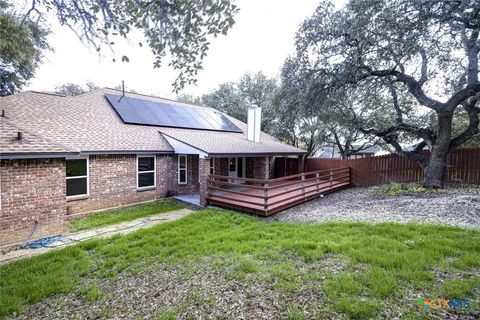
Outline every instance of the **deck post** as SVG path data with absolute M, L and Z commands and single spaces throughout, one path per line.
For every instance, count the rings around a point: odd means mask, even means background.
M 320 182 L 319 178 L 319 174 L 320 173 L 316 172 L 316 189 L 318 194 L 319 188 L 319 184 Z
M 330 170 L 330 187 L 332 187 L 333 183 L 333 170 Z
M 266 212 L 267 215 L 268 213 L 268 193 L 269 183 L 267 182 L 268 183 L 264 183 L 264 209 Z
M 303 173 L 301 177 L 302 183 L 302 188 L 301 192 L 303 197 L 305 197 L 305 181 L 304 183 L 305 178 L 305 174 Z

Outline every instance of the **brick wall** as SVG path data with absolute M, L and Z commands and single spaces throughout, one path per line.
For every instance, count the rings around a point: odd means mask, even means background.
M 156 160 L 156 187 L 149 190 L 137 191 L 137 159 L 136 155 L 92 155 L 89 159 L 89 197 L 72 200 L 68 200 L 68 214 L 76 214 L 152 200 L 178 194 L 193 194 L 199 192 L 198 173 L 198 156 L 187 156 L 187 185 L 182 185 L 178 184 L 178 156 L 168 155 L 157 155 Z
M 150 190 L 137 191 L 137 159 L 136 155 L 91 155 L 89 159 L 89 197 L 67 201 L 68 207 L 68 214 L 77 214 L 107 208 L 142 202 L 164 197 L 171 193 L 173 188 L 171 184 L 171 169 L 173 160 L 173 156 L 167 156 L 157 155 L 156 160 L 156 187 Z
M 168 155 L 156 155 L 156 187 L 149 190 L 137 191 L 137 160 L 136 155 L 91 155 L 89 159 L 89 196 L 66 199 L 66 168 L 64 159 L 1 160 L 1 194 L 0 231 L 0 246 L 21 242 L 25 240 L 35 227 L 35 221 L 38 220 L 39 226 L 34 238 L 60 233 L 66 231 L 66 218 L 70 215 L 157 199 L 176 194 L 191 194 L 200 192 L 199 175 L 199 157 L 194 155 L 187 156 L 187 185 L 178 185 L 178 156 Z M 209 171 L 209 161 L 202 161 L 203 169 Z M 209 173 L 204 171 L 202 175 Z
M 217 175 L 228 176 L 228 164 L 229 158 L 215 158 L 215 174 Z
M 176 154 L 173 158 L 172 168 L 168 171 L 174 174 L 171 179 L 172 185 L 172 194 L 197 194 L 199 191 L 199 166 L 198 168 L 199 160 L 199 155 L 187 155 L 187 184 L 183 185 L 178 183 L 178 157 Z
M 266 179 L 270 178 L 268 174 L 267 176 L 267 170 L 268 172 L 267 166 L 266 157 L 250 157 L 246 159 L 246 174 L 247 178 Z
M 67 209 L 66 199 L 65 164 L 65 159 L 25 159 L 21 160 L 0 160 L 1 191 L 0 230 L 0 247 L 11 244 L 25 241 L 34 229 L 36 220 L 40 224 L 32 238 L 38 238 L 43 236 L 61 233 L 66 230 L 65 217 Z
M 207 202 L 206 198 L 208 190 L 207 178 L 210 173 L 210 159 L 199 159 L 199 171 L 200 181 L 199 185 L 200 205 L 204 207 L 207 203 Z

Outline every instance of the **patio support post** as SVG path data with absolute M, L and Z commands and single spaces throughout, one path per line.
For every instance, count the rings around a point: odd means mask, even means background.
M 304 171 L 304 165 L 305 159 L 304 155 L 299 155 L 298 158 L 298 173 L 303 173 Z
M 208 185 L 208 177 L 210 173 L 210 158 L 199 158 L 199 187 L 200 205 L 203 207 L 207 205 Z

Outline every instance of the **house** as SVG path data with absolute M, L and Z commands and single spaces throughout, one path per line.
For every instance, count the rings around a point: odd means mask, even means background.
M 249 125 L 207 107 L 191 105 L 151 96 L 104 88 L 73 97 L 30 91 L 0 98 L 0 247 L 23 241 L 33 234 L 33 238 L 65 232 L 68 219 L 97 210 L 133 204 L 176 195 L 195 195 L 202 206 L 206 204 L 207 178 L 210 174 L 240 178 L 274 178 L 274 162 L 283 157 L 303 157 L 304 151 L 280 142 L 266 133 L 260 132 L 260 109 L 249 110 Z
M 383 149 L 378 145 L 368 146 L 364 148 L 360 145 L 356 145 L 352 145 L 352 148 L 357 151 L 352 154 L 348 156 L 348 159 L 356 159 L 380 155 Z M 341 155 L 339 149 L 335 146 L 328 145 L 321 148 L 317 151 L 313 157 L 327 159 L 341 159 Z

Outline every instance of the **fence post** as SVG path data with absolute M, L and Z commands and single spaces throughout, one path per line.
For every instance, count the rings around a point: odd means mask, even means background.
M 316 190 L 318 194 L 319 188 L 319 182 L 320 184 L 319 178 L 319 174 L 320 173 L 316 172 Z

